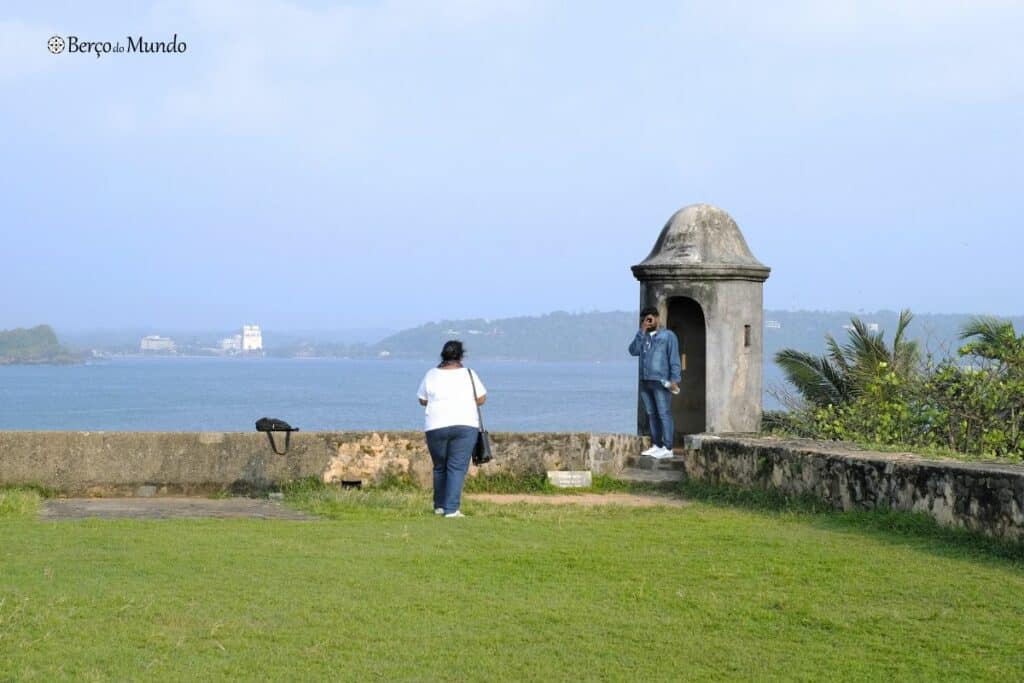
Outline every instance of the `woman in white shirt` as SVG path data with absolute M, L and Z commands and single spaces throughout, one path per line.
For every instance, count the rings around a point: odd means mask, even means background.
M 461 517 L 460 503 L 463 484 L 477 439 L 480 426 L 477 407 L 486 401 L 486 389 L 474 371 L 463 367 L 464 348 L 461 341 L 452 340 L 445 343 L 441 353 L 441 365 L 428 371 L 421 382 L 417 393 L 420 404 L 425 406 L 425 437 L 433 463 L 434 513 L 450 518 Z M 477 398 L 474 403 L 474 385 Z

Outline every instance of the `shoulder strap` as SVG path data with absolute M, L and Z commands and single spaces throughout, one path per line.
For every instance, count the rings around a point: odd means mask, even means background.
M 473 378 L 473 374 L 471 369 L 466 368 L 471 380 L 471 383 L 473 390 L 474 403 L 476 407 L 478 414 L 479 426 L 480 430 L 483 430 L 482 414 L 480 408 L 477 398 L 478 398 L 475 386 L 475 382 Z

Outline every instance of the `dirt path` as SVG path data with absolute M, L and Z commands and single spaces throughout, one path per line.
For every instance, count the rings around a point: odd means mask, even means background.
M 81 498 L 47 499 L 41 502 L 40 518 L 44 520 L 75 520 L 89 518 L 120 519 L 232 518 L 282 519 L 287 520 L 312 520 L 318 518 L 288 508 L 276 502 L 263 499 L 241 498 L 220 499 L 160 497 L 146 498 Z
M 468 499 L 499 504 L 528 503 L 556 505 L 571 505 L 588 506 L 615 505 L 631 507 L 654 507 L 658 506 L 681 507 L 688 505 L 686 501 L 681 499 L 651 494 L 627 494 L 623 493 L 550 495 L 544 494 L 467 494 Z
M 39 519 L 57 521 L 93 518 L 114 519 L 246 518 L 296 520 L 313 520 L 318 518 L 289 508 L 277 502 L 264 499 L 242 498 L 212 499 L 184 497 L 127 497 L 123 498 L 59 498 L 42 500 Z M 558 495 L 522 494 L 467 494 L 468 499 L 499 504 L 527 503 L 531 504 L 592 506 L 612 505 L 647 508 L 656 506 L 683 507 L 688 503 L 681 499 L 653 494 L 608 493 L 604 494 L 568 494 Z

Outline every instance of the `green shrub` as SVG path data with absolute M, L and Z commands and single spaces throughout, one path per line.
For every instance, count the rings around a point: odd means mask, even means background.
M 1024 336 L 1018 337 L 1011 324 L 988 318 L 973 319 L 963 330 L 962 338 L 971 340 L 960 349 L 961 361 L 949 358 L 936 363 L 909 363 L 914 354 L 895 348 L 887 353 L 880 334 L 867 337 L 856 320 L 849 345 L 841 347 L 829 338 L 830 356 L 818 358 L 790 349 L 777 356 L 793 385 L 805 399 L 804 407 L 789 413 L 767 413 L 763 424 L 769 431 L 807 437 L 927 450 L 947 449 L 969 457 L 996 457 L 1013 461 L 1024 459 Z M 900 335 L 911 318 L 908 312 L 901 319 Z M 824 384 L 831 388 L 826 392 L 821 389 Z

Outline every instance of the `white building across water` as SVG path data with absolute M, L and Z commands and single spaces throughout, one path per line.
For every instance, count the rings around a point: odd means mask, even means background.
M 223 353 L 240 353 L 242 349 L 242 335 L 235 335 L 225 338 L 220 341 L 220 348 Z
M 140 345 L 140 350 L 144 352 L 172 352 L 176 351 L 176 343 L 170 338 L 157 335 L 151 335 L 142 338 Z
M 259 325 L 244 325 L 242 335 L 242 344 L 241 349 L 243 353 L 250 352 L 263 351 L 262 333 Z

